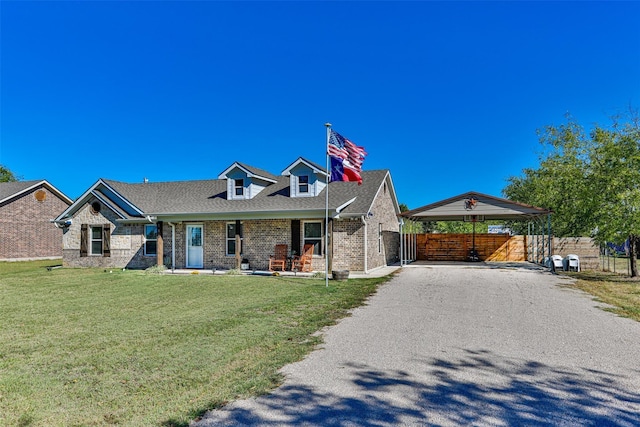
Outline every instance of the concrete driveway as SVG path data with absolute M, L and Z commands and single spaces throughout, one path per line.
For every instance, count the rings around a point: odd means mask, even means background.
M 221 410 L 211 412 L 194 425 L 202 427 L 229 425 L 289 426 L 494 425 L 498 426 L 589 425 L 640 426 L 640 324 L 604 311 L 587 294 L 564 287 L 568 280 L 531 265 L 433 264 L 407 266 L 354 314 L 325 332 L 325 345 L 302 361 L 283 368 L 285 383 L 270 395 L 236 402 Z

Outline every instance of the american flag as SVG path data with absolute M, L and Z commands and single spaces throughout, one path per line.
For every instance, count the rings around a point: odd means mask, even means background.
M 353 142 L 339 134 L 331 130 L 328 148 L 328 152 L 329 156 L 338 158 L 348 162 L 356 171 L 360 172 L 362 169 L 362 164 L 367 153 L 365 151 L 364 147 L 357 146 Z
M 362 179 L 360 175 L 364 158 L 367 154 L 364 148 L 356 145 L 346 138 L 331 129 L 328 146 L 328 154 L 331 158 L 331 181 L 356 181 L 361 185 Z

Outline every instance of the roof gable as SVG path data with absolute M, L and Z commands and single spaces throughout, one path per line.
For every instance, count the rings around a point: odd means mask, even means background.
M 325 168 L 315 163 L 303 158 L 304 157 L 299 157 L 298 159 L 284 169 L 281 174 L 284 176 L 290 176 L 293 170 L 300 165 L 304 165 L 313 171 L 313 173 L 319 174 L 325 176 L 327 175 Z
M 72 216 L 76 212 L 90 200 L 94 197 L 97 198 L 108 206 L 122 218 L 140 217 L 144 216 L 144 212 L 125 196 L 116 189 L 120 184 L 131 185 L 107 180 L 101 178 L 95 183 L 64 211 L 56 218 L 56 222 Z
M 330 193 L 344 191 L 357 196 L 353 203 L 346 207 L 341 214 L 342 217 L 357 217 L 367 215 L 372 209 L 375 202 L 381 191 L 384 191 L 385 185 L 390 192 L 396 215 L 400 212 L 395 190 L 388 170 L 374 170 L 372 171 L 362 171 L 361 174 L 363 181 L 360 186 L 355 182 L 334 182 L 330 183 Z
M 23 194 L 41 186 L 45 187 L 54 194 L 66 203 L 70 205 L 73 201 L 58 189 L 45 180 L 33 180 L 29 181 L 20 181 L 4 182 L 0 183 L 0 203 L 4 203 L 18 197 Z
M 235 169 L 239 169 L 246 174 L 248 178 L 256 178 L 268 182 L 273 183 L 277 183 L 277 177 L 270 173 L 261 169 L 246 165 L 239 162 L 235 162 L 222 172 L 218 177 L 218 179 L 227 179 L 227 175 Z

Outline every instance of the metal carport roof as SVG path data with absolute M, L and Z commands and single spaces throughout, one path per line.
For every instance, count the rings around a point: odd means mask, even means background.
M 528 219 L 550 214 L 551 210 L 524 204 L 472 191 L 402 213 L 399 216 L 416 221 L 471 221 L 474 215 L 477 220 Z
M 551 257 L 551 237 L 550 218 L 551 210 L 516 202 L 506 199 L 472 191 L 415 209 L 401 213 L 399 217 L 412 221 L 468 221 L 474 223 L 474 239 L 475 237 L 475 222 L 490 220 L 524 220 L 539 224 L 538 220 L 547 215 L 547 231 L 540 233 L 534 233 L 539 239 L 540 235 L 548 235 L 548 243 L 545 250 L 544 238 L 542 237 L 541 252 L 536 245 L 536 253 L 544 254 L 546 250 Z M 401 265 L 416 259 L 417 249 L 415 237 L 411 232 L 408 239 L 404 237 L 400 241 Z M 405 235 L 402 224 L 401 226 L 401 234 Z M 544 224 L 540 224 L 540 228 L 544 228 Z M 543 260 L 534 260 L 535 263 Z

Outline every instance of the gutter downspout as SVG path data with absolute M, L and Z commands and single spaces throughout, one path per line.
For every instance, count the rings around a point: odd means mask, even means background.
M 170 225 L 172 229 L 172 254 L 171 252 L 172 260 L 172 272 L 175 272 L 175 224 L 171 222 L 166 223 Z
M 360 217 L 364 226 L 364 273 L 368 275 L 368 235 L 367 237 L 368 232 L 367 223 L 364 215 Z

